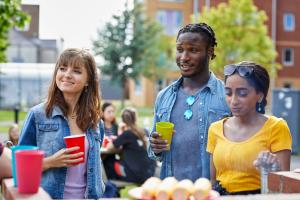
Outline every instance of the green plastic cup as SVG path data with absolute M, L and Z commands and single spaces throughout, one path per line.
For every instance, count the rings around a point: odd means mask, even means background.
M 172 138 L 174 128 L 174 124 L 170 122 L 157 122 L 156 125 L 156 131 L 161 135 L 161 139 L 166 140 L 167 140 L 168 144 L 168 150 L 170 150 L 170 149 Z

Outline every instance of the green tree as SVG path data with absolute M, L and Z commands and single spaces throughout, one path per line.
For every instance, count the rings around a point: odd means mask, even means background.
M 251 60 L 261 64 L 274 76 L 277 68 L 279 68 L 279 64 L 274 62 L 277 55 L 271 39 L 268 35 L 267 31 L 267 27 L 265 24 L 267 17 L 264 11 L 259 11 L 255 5 L 254 5 L 252 0 L 229 0 L 228 3 L 220 3 L 218 7 L 209 10 L 205 9 L 201 12 L 200 21 L 205 22 L 211 25 L 215 31 L 218 44 L 216 49 L 215 49 L 217 57 L 211 62 L 211 68 L 218 74 L 222 73 L 224 65 L 231 63 L 235 63 L 244 60 Z
M 8 40 L 8 31 L 14 26 L 19 27 L 21 28 L 25 26 L 25 24 L 29 22 L 30 18 L 26 13 L 22 12 L 21 7 L 21 0 L 0 0 L 0 52 L 0 63 L 2 62 L 6 62 L 6 57 L 5 53 L 8 46 L 9 45 Z
M 166 52 L 168 45 L 166 45 L 166 41 L 168 41 L 162 33 L 162 29 L 160 25 L 146 17 L 144 13 L 142 4 L 135 2 L 131 10 L 126 2 L 125 8 L 121 15 L 115 15 L 112 17 L 112 21 L 108 22 L 103 29 L 99 30 L 97 39 L 93 41 L 93 47 L 95 54 L 103 58 L 103 64 L 100 64 L 100 68 L 103 73 L 111 76 L 113 81 L 118 84 L 123 88 L 122 103 L 125 98 L 125 90 L 127 82 L 129 78 L 136 80 L 142 76 L 149 78 L 156 78 L 163 74 L 162 72 L 166 63 L 168 56 Z

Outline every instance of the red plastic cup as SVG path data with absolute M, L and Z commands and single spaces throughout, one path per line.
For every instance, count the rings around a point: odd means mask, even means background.
M 109 138 L 105 136 L 103 142 L 103 146 L 104 148 L 107 147 L 107 146 L 109 142 Z
M 78 146 L 81 148 L 77 150 L 70 153 L 76 154 L 75 153 L 83 152 L 83 155 L 79 157 L 75 158 L 77 159 L 81 157 L 83 158 L 83 160 L 79 162 L 73 164 L 77 164 L 84 163 L 85 161 L 85 135 L 70 135 L 72 136 L 68 136 L 64 137 L 64 138 L 67 148 L 76 147 L 74 146 Z
M 44 156 L 44 152 L 40 150 L 17 150 L 15 153 L 16 165 L 16 169 L 18 180 L 18 191 L 19 193 L 28 194 L 37 193 L 38 191 L 41 179 L 42 171 L 42 163 Z

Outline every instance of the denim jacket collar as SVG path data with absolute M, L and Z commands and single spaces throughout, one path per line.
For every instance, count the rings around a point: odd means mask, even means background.
M 64 116 L 64 115 L 62 111 L 59 107 L 60 106 L 54 105 L 53 107 L 52 114 L 52 118 L 58 115 L 65 117 Z
M 54 104 L 51 116 L 53 118 L 56 116 L 61 116 L 65 118 L 65 117 L 62 111 L 59 106 L 55 105 Z M 86 132 L 88 135 L 91 131 L 91 133 L 94 133 L 95 130 L 92 130 L 90 126 L 89 126 Z M 96 135 L 99 135 L 99 132 L 97 131 L 99 128 L 98 126 L 96 130 Z
M 210 77 L 207 83 L 204 87 L 207 91 L 201 92 L 203 100 L 205 104 L 203 108 L 203 112 L 201 111 L 202 118 L 207 120 L 200 120 L 200 115 L 198 120 L 199 132 L 199 137 L 200 145 L 199 149 L 201 153 L 201 157 L 199 159 L 199 163 L 202 167 L 202 176 L 208 178 L 209 178 L 209 171 L 210 155 L 206 152 L 207 136 L 208 128 L 210 124 L 230 114 L 228 107 L 225 100 L 225 96 L 224 85 L 222 81 L 216 78 L 214 74 L 210 71 Z M 183 80 L 183 77 L 181 77 L 171 85 L 161 90 L 157 96 L 155 106 L 155 110 L 152 133 L 156 130 L 155 123 L 159 121 L 170 121 L 171 112 L 172 112 L 174 104 L 176 100 L 178 90 Z M 155 154 L 152 150 L 149 144 L 148 149 L 149 157 L 156 160 L 162 161 L 161 174 L 161 178 L 164 178 L 168 176 L 174 176 L 173 172 L 172 157 L 172 150 L 173 146 L 171 144 L 171 150 L 160 154 Z
M 204 87 L 203 89 L 206 88 L 210 89 L 210 90 L 212 93 L 213 94 L 217 93 L 216 92 L 217 85 L 217 81 L 216 77 L 213 72 L 210 72 L 210 77 L 208 81 Z M 177 91 L 181 85 L 183 81 L 183 77 L 182 76 L 177 80 L 175 81 L 172 87 L 173 91 L 173 92 L 177 92 Z

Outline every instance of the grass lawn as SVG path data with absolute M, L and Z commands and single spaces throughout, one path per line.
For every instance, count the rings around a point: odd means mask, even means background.
M 131 102 L 127 101 L 125 101 L 124 107 L 131 107 L 136 108 L 138 115 L 138 124 L 141 128 L 145 128 L 149 130 L 149 132 L 152 128 L 153 120 L 153 114 L 154 110 L 153 107 L 136 107 L 131 104 Z M 113 105 L 115 105 L 117 112 L 116 117 L 117 115 L 117 123 L 121 122 L 121 113 L 123 108 L 121 106 L 121 102 L 119 101 L 112 101 Z
M 136 108 L 138 113 L 138 123 L 141 128 L 152 128 L 153 108 L 151 107 L 139 107 L 141 108 Z M 0 110 L 0 134 L 7 134 L 10 124 L 14 122 L 14 111 L 10 110 Z M 113 103 L 116 107 L 117 111 L 117 122 L 121 121 L 120 117 L 121 113 L 122 110 L 120 101 L 113 101 Z M 19 121 L 23 121 L 26 115 L 26 112 L 19 112 Z M 130 102 L 126 101 L 125 103 L 125 107 L 134 107 Z
M 10 110 L 0 110 L 0 122 L 7 121 L 12 121 L 13 123 L 14 119 L 14 111 Z M 26 114 L 25 112 L 19 112 L 19 119 L 22 120 L 25 118 Z
M 7 134 L 9 127 L 13 122 L 14 124 L 14 111 L 10 110 L 0 110 L 0 134 L 2 133 Z M 23 121 L 26 115 L 26 112 L 19 112 L 19 121 Z

